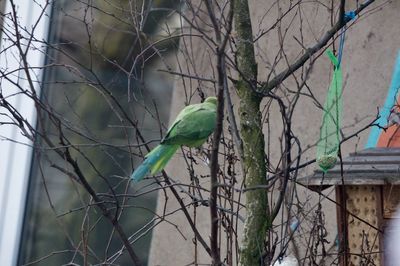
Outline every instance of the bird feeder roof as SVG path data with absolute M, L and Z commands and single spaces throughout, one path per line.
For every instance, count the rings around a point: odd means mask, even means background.
M 297 179 L 300 183 L 312 189 L 322 189 L 334 185 L 386 185 L 384 184 L 400 185 L 400 148 L 369 148 L 358 152 L 351 153 L 348 157 L 344 158 L 342 163 L 343 169 L 339 160 L 332 169 L 330 169 L 324 176 L 322 170 L 316 170 L 313 175 Z

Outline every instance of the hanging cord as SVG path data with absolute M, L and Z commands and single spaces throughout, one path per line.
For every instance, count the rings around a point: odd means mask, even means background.
M 338 63 L 337 68 L 339 68 L 341 63 L 343 52 L 344 45 L 345 39 L 345 35 L 347 28 L 346 24 L 341 30 L 340 36 L 340 40 L 338 54 Z M 348 11 L 350 12 L 346 12 L 345 15 L 344 14 L 346 20 L 353 20 L 356 16 L 356 15 L 355 11 Z
M 338 63 L 336 67 L 337 68 L 339 68 L 341 63 L 343 52 L 343 50 L 345 38 L 346 28 L 347 30 L 346 26 L 344 26 L 341 31 L 340 36 L 340 40 L 338 54 Z

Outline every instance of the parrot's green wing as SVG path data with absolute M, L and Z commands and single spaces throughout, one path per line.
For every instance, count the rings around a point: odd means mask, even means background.
M 191 147 L 195 147 L 199 146 L 205 142 L 209 135 L 213 132 L 215 127 L 216 113 L 216 104 L 205 102 L 201 104 L 196 104 L 188 106 L 181 111 L 177 117 L 175 121 L 168 131 L 167 134 L 161 143 L 171 145 L 183 145 Z
M 155 174 L 163 169 L 181 145 L 192 147 L 196 147 L 202 145 L 207 139 L 210 134 L 214 131 L 216 119 L 217 97 L 208 97 L 203 104 L 196 104 L 188 106 L 181 111 L 168 131 L 166 136 L 157 147 L 152 150 L 146 157 L 143 163 L 136 168 L 130 177 L 136 182 L 137 182 L 144 178 L 148 173 Z

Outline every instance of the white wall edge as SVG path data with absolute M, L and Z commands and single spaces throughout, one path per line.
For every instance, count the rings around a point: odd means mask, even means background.
M 2 125 L 0 128 L 0 261 L 2 266 L 12 266 L 17 265 L 22 227 L 32 158 L 32 143 L 26 139 L 16 127 Z M 22 27 L 28 30 L 36 23 L 47 0 L 25 1 L 27 0 L 13 0 L 14 3 L 18 10 L 18 18 Z M 33 101 L 27 97 L 22 95 L 16 95 L 8 98 L 8 100 L 13 106 L 17 107 L 19 112 L 28 120 L 30 124 L 35 125 L 36 121 L 36 115 Z M 11 95 L 20 90 L 11 82 L 19 84 L 22 88 L 29 88 L 23 71 L 20 70 L 11 77 L 12 81 L 1 80 L 1 91 L 4 97 Z M 10 71 L 19 68 L 21 63 L 19 58 L 17 49 L 13 47 L 4 52 L 0 53 L 0 69 L 3 71 Z M 27 59 L 31 67 L 32 66 L 40 67 L 44 65 L 45 55 L 42 51 L 46 51 L 44 46 L 39 43 L 32 43 L 37 49 L 33 49 L 29 50 Z M 36 39 L 41 40 L 47 40 L 51 6 L 46 7 L 46 16 L 41 17 L 34 34 Z M 41 82 L 42 74 L 42 69 L 40 68 L 30 72 L 36 77 L 36 81 Z M 2 36 L 0 52 L 5 47 L 10 46 L 10 41 L 4 36 Z M 5 14 L 11 14 L 12 9 L 10 0 L 6 2 Z M 12 25 L 6 20 L 3 25 L 5 30 L 12 30 Z M 40 91 L 38 84 L 36 84 L 36 91 L 38 95 Z M 10 139 L 16 141 L 11 143 Z

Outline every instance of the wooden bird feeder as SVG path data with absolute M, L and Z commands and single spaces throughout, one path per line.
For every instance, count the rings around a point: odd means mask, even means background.
M 383 243 L 385 227 L 390 219 L 400 219 L 400 217 L 395 217 L 396 208 L 400 202 L 400 148 L 371 148 L 359 152 L 353 153 L 348 157 L 343 160 L 342 168 L 339 161 L 332 170 L 330 170 L 325 175 L 320 171 L 315 171 L 314 175 L 299 179 L 299 182 L 315 191 L 321 191 L 331 186 L 335 186 L 337 205 L 337 214 L 339 239 L 344 239 L 343 236 L 347 235 L 348 246 L 347 251 L 348 257 L 341 259 L 341 264 L 354 265 L 383 265 Z M 346 218 L 341 217 L 346 213 Z

